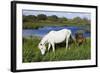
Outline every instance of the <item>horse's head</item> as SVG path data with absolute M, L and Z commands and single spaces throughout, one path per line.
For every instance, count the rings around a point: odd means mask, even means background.
M 46 50 L 46 48 L 44 44 L 40 43 L 39 43 L 38 47 L 40 50 L 42 55 L 44 55 Z

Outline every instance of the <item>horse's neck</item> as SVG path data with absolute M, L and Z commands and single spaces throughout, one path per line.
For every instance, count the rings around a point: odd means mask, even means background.
M 46 36 L 42 38 L 44 39 L 41 40 L 41 44 L 42 43 L 45 45 L 47 42 L 47 37 Z

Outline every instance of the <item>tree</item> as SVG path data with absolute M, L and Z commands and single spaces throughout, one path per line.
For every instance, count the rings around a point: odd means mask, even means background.
M 79 24 L 83 23 L 82 22 L 82 19 L 80 17 L 76 17 L 72 19 L 72 23 Z
M 68 21 L 68 19 L 64 17 L 60 17 L 62 18 L 59 18 L 59 22 L 64 22 Z
M 37 20 L 46 20 L 47 18 L 48 17 L 44 14 L 40 14 L 38 15 L 37 16 Z
M 23 18 L 23 22 L 32 22 L 36 21 L 36 16 L 35 15 L 31 15 L 25 16 L 24 14 Z
M 55 15 L 51 15 L 53 16 L 49 16 L 48 19 L 49 20 L 53 21 L 57 21 L 58 19 L 59 18 Z
M 83 18 L 83 23 L 86 24 L 90 24 L 90 20 L 86 19 L 88 18 Z
M 62 17 L 61 20 L 63 21 L 67 21 L 68 19 L 64 17 Z

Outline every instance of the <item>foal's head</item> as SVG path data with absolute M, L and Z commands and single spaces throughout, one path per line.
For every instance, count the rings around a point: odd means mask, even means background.
M 85 36 L 84 38 L 83 33 L 77 33 L 75 34 L 76 42 L 80 45 L 86 41 Z

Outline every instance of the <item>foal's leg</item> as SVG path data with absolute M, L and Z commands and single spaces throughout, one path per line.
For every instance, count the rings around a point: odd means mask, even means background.
M 48 47 L 48 52 L 50 50 L 51 44 L 49 42 Z

